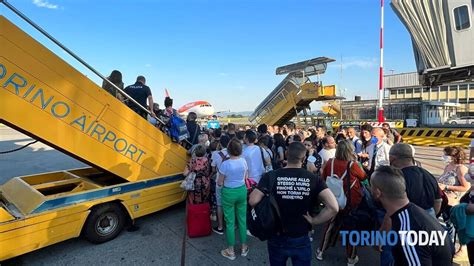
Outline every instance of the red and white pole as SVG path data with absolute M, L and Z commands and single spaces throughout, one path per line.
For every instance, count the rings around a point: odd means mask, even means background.
M 384 18 L 384 0 L 381 0 L 381 18 L 380 39 L 380 59 L 379 80 L 379 88 L 378 115 L 378 121 L 379 123 L 384 122 L 384 117 L 383 112 L 384 114 L 383 103 L 384 90 L 383 83 L 383 38 Z

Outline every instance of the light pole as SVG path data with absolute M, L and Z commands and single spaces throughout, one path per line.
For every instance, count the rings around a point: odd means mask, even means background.
M 383 38 L 384 18 L 384 0 L 381 0 L 381 17 L 380 38 L 380 59 L 379 80 L 379 91 L 378 112 L 378 122 L 380 123 L 384 122 L 384 118 L 383 99 Z

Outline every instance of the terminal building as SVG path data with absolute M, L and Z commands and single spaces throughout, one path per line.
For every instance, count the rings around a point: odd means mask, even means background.
M 395 13 L 402 22 L 411 36 L 417 72 L 388 75 L 384 77 L 384 112 L 387 119 L 417 119 L 418 123 L 425 126 L 443 124 L 452 116 L 463 117 L 474 115 L 474 83 L 473 79 L 474 67 L 474 52 L 472 43 L 474 43 L 474 29 L 472 25 L 474 20 L 473 1 L 469 0 L 443 1 L 445 0 L 419 1 L 392 0 L 390 4 Z M 376 116 L 377 100 L 363 101 L 359 99 L 341 103 L 342 118 L 351 119 L 369 119 L 373 120 Z
M 461 117 L 466 116 L 474 116 L 474 82 L 459 82 L 443 84 L 438 86 L 423 86 L 420 82 L 417 72 L 385 75 L 384 78 L 384 112 L 386 119 L 393 120 L 417 119 L 418 123 L 422 125 L 431 125 L 442 124 L 446 122 L 448 118 L 455 116 Z M 357 95 L 353 101 L 343 101 L 341 105 L 342 118 L 352 120 L 375 119 L 377 111 L 377 100 L 363 100 Z

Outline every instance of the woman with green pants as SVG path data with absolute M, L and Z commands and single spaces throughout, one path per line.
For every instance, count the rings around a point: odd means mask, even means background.
M 235 242 L 235 222 L 237 219 L 241 248 L 241 256 L 247 256 L 249 249 L 247 245 L 247 228 L 246 223 L 247 201 L 247 190 L 245 184 L 245 178 L 247 178 L 248 172 L 248 167 L 245 159 L 239 157 L 242 153 L 242 145 L 238 140 L 234 139 L 228 144 L 227 150 L 230 156 L 230 159 L 224 161 L 219 169 L 220 174 L 219 176 L 218 185 L 223 186 L 222 193 L 222 206 L 224 214 L 224 218 L 226 223 L 226 236 L 228 247 L 221 251 L 221 255 L 231 260 L 235 260 L 236 256 L 234 250 Z

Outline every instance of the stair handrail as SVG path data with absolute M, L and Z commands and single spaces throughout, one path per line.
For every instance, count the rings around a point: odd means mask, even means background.
M 4 4 L 8 8 L 17 15 L 24 20 L 33 27 L 58 46 L 75 59 L 95 74 L 108 83 L 120 92 L 130 101 L 146 112 L 152 117 L 151 111 L 144 107 L 131 97 L 123 90 L 116 85 L 94 68 L 73 52 L 65 46 L 55 38 L 34 22 L 30 19 L 27 16 L 17 9 L 6 0 L 0 0 L 0 3 Z M 163 125 L 166 124 L 160 119 L 156 117 L 154 118 Z

